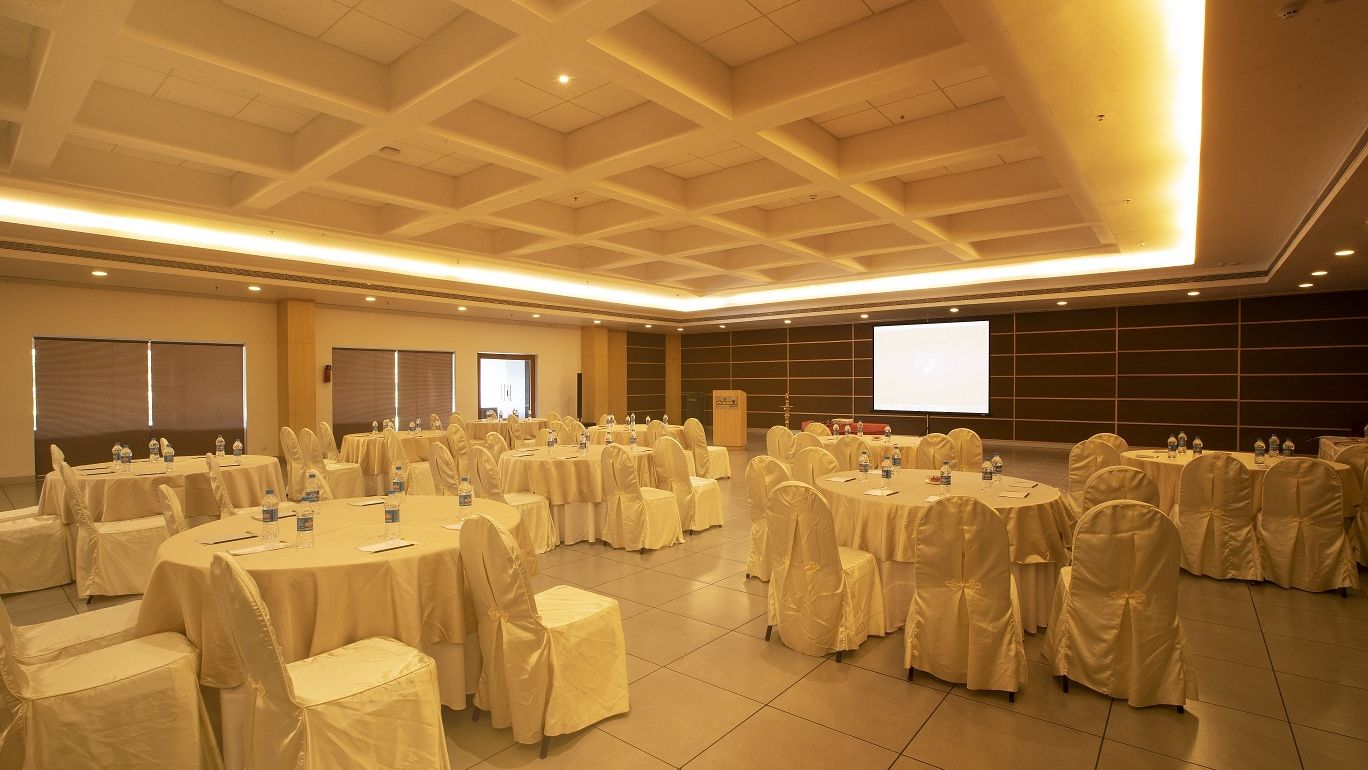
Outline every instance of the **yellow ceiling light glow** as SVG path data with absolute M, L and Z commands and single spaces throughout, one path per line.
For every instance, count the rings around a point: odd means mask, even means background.
M 93 270 L 91 273 L 92 276 L 97 277 L 104 277 L 108 276 L 108 272 L 101 270 Z
M 1352 249 L 1342 249 L 1334 252 L 1334 255 L 1341 257 L 1347 256 L 1351 256 L 1356 252 Z

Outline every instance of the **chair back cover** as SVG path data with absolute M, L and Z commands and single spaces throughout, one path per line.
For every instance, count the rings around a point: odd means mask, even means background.
M 1257 544 L 1254 538 L 1255 528 L 1251 473 L 1244 464 L 1228 454 L 1203 454 L 1192 459 L 1181 471 L 1178 505 L 1173 517 L 1180 533 L 1182 566 L 1191 573 L 1219 578 L 1260 579 Z
M 286 477 L 288 489 L 284 490 L 289 497 L 296 499 L 302 494 L 305 482 L 307 463 L 301 445 L 295 432 L 289 426 L 283 426 L 280 430 L 280 440 L 281 450 L 285 457 L 287 465 Z
M 50 452 L 52 470 L 56 471 L 65 458 L 64 454 L 56 444 L 51 444 L 49 448 Z
M 559 413 L 555 411 L 550 411 L 547 415 L 548 422 L 563 422 L 563 417 Z
M 1103 432 L 1092 435 L 1089 440 L 1096 440 L 1104 442 L 1115 449 L 1118 454 L 1129 451 L 1129 446 L 1125 439 L 1116 434 L 1112 433 Z
M 604 501 L 608 511 L 605 521 L 605 541 L 612 543 L 641 543 L 645 541 L 648 521 L 646 506 L 635 466 L 627 452 L 621 445 L 613 444 L 604 448 L 601 459 L 604 494 Z
M 318 438 L 321 442 L 326 459 L 337 461 L 341 459 L 339 447 L 336 441 L 334 432 L 330 424 L 325 421 L 320 421 L 319 426 Z
M 803 432 L 810 433 L 820 437 L 832 435 L 829 427 L 823 423 L 816 421 L 811 421 L 804 427 Z
M 509 432 L 509 439 L 515 446 L 520 441 L 524 441 L 527 437 L 524 433 L 519 417 L 515 414 L 509 414 L 506 420 Z
M 236 515 L 237 511 L 225 483 L 222 471 L 217 462 L 216 456 L 212 453 L 206 453 L 206 462 L 211 490 L 219 511 L 220 519 Z
M 1195 680 L 1186 672 L 1184 643 L 1178 612 L 1180 537 L 1172 521 L 1153 505 L 1132 500 L 1112 500 L 1090 509 L 1081 517 L 1076 528 L 1067 603 L 1060 618 L 1051 621 L 1050 634 L 1063 634 L 1059 649 L 1067 651 L 1067 661 L 1055 660 L 1056 671 L 1105 693 L 1128 698 L 1131 705 L 1182 704 L 1188 691 L 1195 695 Z
M 906 627 L 906 648 L 911 665 L 947 681 L 963 682 L 971 689 L 1015 691 L 1029 677 L 1022 634 L 1013 599 L 1008 534 L 1004 520 L 988 505 L 972 496 L 944 496 L 918 514 L 915 525 L 914 589 Z
M 570 446 L 576 445 L 578 440 L 578 434 L 576 431 L 575 422 L 571 417 L 560 421 L 557 425 L 557 439 L 560 444 Z
M 777 425 L 770 428 L 766 435 L 766 453 L 782 462 L 791 462 L 794 448 L 792 432 L 784 426 Z
M 921 439 L 916 448 L 914 456 L 914 467 L 918 469 L 939 470 L 944 462 L 949 460 L 952 470 L 959 468 L 958 446 L 945 434 L 939 433 L 929 433 Z
M 1292 587 L 1310 591 L 1322 591 L 1359 584 L 1344 526 L 1345 509 L 1341 479 L 1338 472 L 1324 461 L 1308 458 L 1293 458 L 1279 461 L 1268 470 L 1263 479 L 1262 504 L 1258 522 L 1263 578 L 1284 587 Z
M 22 717 L 17 713 L 21 707 L 22 694 L 29 689 L 29 678 L 24 668 L 15 660 L 16 652 L 16 644 L 12 620 L 4 606 L 0 600 L 0 719 L 8 729 Z M 0 752 L 0 759 L 4 758 L 4 754 Z
M 454 423 L 448 423 L 445 432 L 445 443 L 451 455 L 456 461 L 459 476 L 459 471 L 461 464 L 460 458 L 468 457 L 470 443 L 466 431 L 461 425 Z
M 429 448 L 429 457 L 432 478 L 438 495 L 456 496 L 459 485 L 459 470 L 452 454 L 446 445 L 440 442 L 433 442 Z
M 171 488 L 164 484 L 157 487 L 161 502 L 161 511 L 167 531 L 170 535 L 179 534 L 189 528 L 179 499 Z
M 506 502 L 501 486 L 501 480 L 495 460 L 490 451 L 477 443 L 471 446 L 469 457 L 470 478 L 473 490 L 476 496 L 501 502 Z
M 978 434 L 973 430 L 966 428 L 956 428 L 951 430 L 947 436 L 955 445 L 957 452 L 956 470 L 975 471 L 980 469 L 984 460 L 983 444 Z
M 169 441 L 163 437 L 159 439 L 160 449 L 163 456 L 165 455 L 166 451 L 171 445 Z
M 448 425 L 455 424 L 459 425 L 462 429 L 466 429 L 466 423 L 463 417 L 457 412 L 452 412 L 448 420 Z
M 298 435 L 307 466 L 318 471 L 322 475 L 326 467 L 325 457 L 321 443 L 311 429 L 303 428 Z
M 534 438 L 535 446 L 542 447 L 547 445 L 548 437 L 553 434 L 553 429 L 549 428 L 541 428 L 537 430 Z
M 798 455 L 803 449 L 816 447 L 820 449 L 823 445 L 819 437 L 815 434 L 806 430 L 795 435 L 794 440 L 795 462 Z
M 757 455 L 748 464 L 746 471 L 747 496 L 750 507 L 751 521 L 763 521 L 774 489 L 780 484 L 791 480 L 789 473 L 781 463 L 767 455 Z
M 509 448 L 508 443 L 501 434 L 493 431 L 485 435 L 485 446 L 493 457 L 494 460 L 498 460 Z
M 646 445 L 653 447 L 660 438 L 669 435 L 668 430 L 662 421 L 658 420 L 650 420 L 646 426 Z
M 801 449 L 796 455 L 793 464 L 792 480 L 803 482 L 816 488 L 818 480 L 827 476 L 838 473 L 841 469 L 834 455 L 825 448 L 820 446 Z
M 683 425 L 685 445 L 694 458 L 694 476 L 708 478 L 710 468 L 707 438 L 702 423 L 696 418 L 688 418 Z M 794 451 L 790 447 L 790 452 Z
M 94 519 L 79 479 L 76 473 L 69 464 L 63 461 L 60 465 L 58 470 L 63 482 L 63 493 L 66 505 L 76 519 L 78 527 L 85 530 L 92 541 L 99 536 L 94 527 Z
M 483 662 L 477 687 L 482 705 L 490 711 L 495 724 L 511 724 L 516 742 L 535 743 L 541 736 L 549 694 L 550 664 L 549 636 L 541 621 L 517 544 L 511 535 L 498 524 L 485 516 L 475 515 L 466 519 L 461 532 L 461 558 L 466 578 L 466 586 L 474 607 Z
M 1071 449 L 1069 457 L 1069 491 L 1078 498 L 1081 505 L 1083 490 L 1093 474 L 1105 467 L 1118 466 L 1122 464 L 1120 454 L 1113 446 L 1099 439 L 1093 438 L 1078 443 Z M 1086 506 L 1081 510 L 1086 511 L 1090 506 Z
M 214 598 L 230 632 L 229 637 L 241 663 L 246 680 L 257 692 L 257 697 L 271 701 L 279 713 L 294 716 L 291 724 L 274 724 L 267 729 L 288 741 L 272 748 L 281 758 L 301 755 L 305 749 L 303 715 L 295 700 L 292 683 L 266 606 L 255 581 L 235 558 L 220 551 L 212 556 L 210 575 Z
M 652 447 L 655 470 L 659 484 L 674 495 L 682 522 L 692 522 L 695 511 L 695 499 L 683 448 L 675 438 L 663 435 Z
M 838 639 L 842 605 L 843 575 L 836 539 L 834 521 L 826 501 L 812 486 L 791 480 L 776 486 L 768 505 L 766 523 L 771 579 L 769 589 L 770 625 L 779 625 L 785 646 L 807 655 L 823 655 L 833 648 Z
M 863 439 L 854 435 L 843 435 L 834 442 L 831 452 L 841 470 L 856 470 L 858 466 L 859 456 L 863 446 Z
M 384 440 L 389 458 L 389 466 L 399 466 L 402 474 L 407 478 L 409 461 L 401 439 L 397 431 L 392 427 L 383 431 Z M 384 477 L 388 479 L 392 474 L 392 469 L 387 467 Z
M 1089 510 L 1102 503 L 1119 500 L 1132 500 L 1146 503 L 1157 508 L 1160 502 L 1160 494 L 1156 483 L 1142 470 L 1127 466 L 1117 465 L 1103 468 L 1092 475 L 1084 486 L 1083 499 L 1084 511 Z

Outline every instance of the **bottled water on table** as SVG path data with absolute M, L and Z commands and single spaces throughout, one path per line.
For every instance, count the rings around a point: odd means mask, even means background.
M 856 431 L 857 435 L 862 437 L 864 434 L 864 425 L 862 421 L 857 422 L 856 427 Z
M 982 466 L 981 471 L 981 491 L 987 491 L 993 487 L 994 481 L 994 470 L 991 461 L 985 461 Z
M 396 490 L 398 494 L 405 494 L 406 488 L 404 474 L 401 466 L 396 464 L 391 479 L 391 483 L 390 487 Z
M 662 419 L 663 424 L 668 425 L 669 423 L 668 414 L 663 414 Z M 1364 435 L 1368 436 L 1368 430 L 1366 430 Z
M 884 436 L 885 440 L 891 441 L 892 436 L 893 434 L 891 426 L 886 425 L 884 431 Z
M 372 433 L 373 434 L 379 433 L 379 425 L 376 421 L 372 421 L 371 425 Z
M 1169 459 L 1174 459 L 1177 453 L 1178 443 L 1176 437 L 1171 434 L 1168 439 L 1167 444 L 1167 454 Z
M 296 536 L 295 547 L 301 549 L 308 549 L 314 546 L 314 524 L 321 488 L 316 471 L 310 470 L 307 475 L 304 493 L 296 513 Z
M 434 431 L 442 431 L 442 426 L 440 418 L 434 415 L 431 417 L 431 421 L 430 428 Z
M 1000 482 L 1004 466 L 1003 461 L 1000 455 L 995 453 L 991 459 L 995 481 Z
M 240 439 L 234 441 L 232 448 L 234 457 L 242 458 L 244 447 L 242 442 Z
M 122 460 L 122 446 L 119 442 L 115 442 L 112 447 L 112 468 L 115 470 L 119 470 Z
M 896 471 L 901 470 L 901 462 L 902 458 L 900 448 L 897 444 L 894 444 L 891 454 L 891 462 L 892 468 Z
M 614 432 L 611 426 L 606 429 L 605 434 L 604 442 L 606 446 L 611 446 L 614 442 Z
M 870 468 L 870 463 L 867 449 L 862 447 L 860 453 L 858 463 L 858 468 L 862 483 L 867 481 Z
M 1255 463 L 1257 466 L 1261 466 L 1265 465 L 1267 448 L 1265 442 L 1261 439 L 1257 439 L 1254 446 Z
M 133 456 L 130 448 L 126 445 L 121 448 L 120 458 L 123 472 L 131 473 L 131 465 Z
M 1192 452 L 1194 456 L 1199 456 L 1203 454 L 1204 444 L 1199 435 L 1195 437 L 1195 438 L 1192 444 Z
M 634 427 L 629 427 L 629 445 L 634 448 L 637 446 L 638 440 L 637 432 L 635 431 Z
M 893 473 L 892 459 L 886 455 L 882 460 L 880 469 L 881 473 L 881 489 L 888 489 Z
M 1181 430 L 1177 437 L 1178 443 L 1178 450 L 1179 454 L 1185 454 L 1187 450 L 1188 437 L 1186 433 Z
M 461 476 L 457 491 L 457 502 L 459 513 L 458 520 L 464 520 L 470 515 L 473 504 L 473 489 L 470 483 L 468 476 Z
M 155 460 L 160 459 L 160 442 L 155 438 L 149 441 L 148 448 L 149 454 L 147 459 L 156 461 Z
M 849 436 L 847 435 L 851 435 L 851 425 L 847 422 L 843 427 L 843 434 Z
M 952 475 L 950 461 L 944 461 L 940 470 L 940 484 L 941 496 L 948 495 L 952 480 Z
M 215 441 L 215 455 L 218 457 L 224 457 L 226 453 L 226 443 L 222 435 L 218 435 Z
M 1277 435 L 1272 435 L 1268 441 L 1268 450 L 1270 454 L 1276 456 L 1281 454 L 1281 442 Z
M 1289 457 L 1293 456 L 1295 449 L 1295 444 L 1290 439 L 1283 442 L 1281 446 L 1282 456 L 1285 457 Z
M 261 504 L 261 538 L 267 542 L 274 542 L 279 540 L 279 499 L 272 488 L 268 488 Z
M 166 473 L 174 472 L 175 452 L 173 446 L 168 443 L 163 454 L 164 463 Z
M 411 434 L 417 432 L 417 428 L 414 421 L 410 421 L 408 425 L 408 429 Z
M 581 431 L 577 440 L 578 455 L 582 457 L 586 455 L 589 442 L 589 440 L 587 431 Z
M 400 513 L 401 503 L 399 495 L 396 489 L 390 488 L 387 492 L 384 505 L 384 531 L 385 539 L 391 541 L 400 539 Z
M 556 445 L 556 431 L 548 429 L 546 439 L 546 445 L 548 449 L 553 449 Z
M 628 424 L 630 428 L 634 428 L 636 424 L 636 418 L 634 413 L 630 413 L 628 416 Z

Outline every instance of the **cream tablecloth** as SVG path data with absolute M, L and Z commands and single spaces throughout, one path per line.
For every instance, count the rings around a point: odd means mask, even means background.
M 927 483 L 930 474 L 926 471 L 906 470 L 895 474 L 889 486 L 898 493 L 887 497 L 867 495 L 865 491 L 879 487 L 878 475 L 871 472 L 869 481 L 836 482 L 818 479 L 818 487 L 833 508 L 838 544 L 870 552 L 879 561 L 884 587 L 888 632 L 903 626 L 912 597 L 910 566 L 914 561 L 916 519 L 930 504 L 929 496 L 940 494 L 940 486 Z M 1058 571 L 1068 560 L 1065 542 L 1068 531 L 1066 507 L 1057 489 L 1044 484 L 1019 490 L 1005 483 L 989 491 L 982 490 L 979 473 L 954 472 L 949 494 L 975 496 L 994 508 L 1005 520 L 1009 537 L 1012 570 L 1017 579 L 1024 631 L 1032 632 L 1046 625 Z M 998 496 L 1001 491 L 1025 491 L 1028 495 L 1024 500 Z M 1004 482 L 1016 480 L 1005 476 Z
M 211 491 L 207 465 L 202 454 L 176 458 L 174 471 L 166 473 L 163 461 L 140 460 L 132 462 L 132 473 L 110 473 L 108 463 L 76 467 L 94 518 L 100 521 L 119 521 L 159 515 L 162 506 L 156 487 L 167 484 L 178 494 L 187 518 L 219 516 L 219 506 Z M 278 459 L 269 456 L 245 455 L 240 458 L 226 457 L 219 460 L 226 487 L 236 507 L 259 505 L 265 490 L 272 487 L 283 500 L 285 486 Z M 66 504 L 61 477 L 55 472 L 49 472 L 44 479 L 41 495 L 41 515 L 60 515 L 67 524 L 75 524 L 74 515 Z M 231 465 L 238 458 L 239 464 Z
M 604 426 L 595 426 L 588 429 L 589 438 L 591 445 L 605 445 L 608 428 Z M 614 443 L 626 445 L 630 440 L 630 429 L 625 425 L 618 425 L 613 428 L 613 437 Z M 666 425 L 666 429 L 669 436 L 684 444 L 684 430 L 682 425 Z M 647 425 L 643 423 L 635 426 L 635 430 L 639 444 L 645 447 L 647 440 Z
M 1364 439 L 1358 438 L 1325 436 L 1318 439 L 1318 459 L 1327 460 L 1335 460 L 1340 452 L 1349 447 L 1365 443 Z
M 1170 460 L 1165 450 L 1131 450 L 1122 454 L 1123 464 L 1143 470 L 1158 486 L 1160 494 L 1160 507 L 1166 514 L 1171 512 L 1178 499 L 1182 469 L 1196 456 L 1189 452 Z M 1279 458 L 1269 457 L 1265 466 L 1257 466 L 1252 452 L 1230 452 L 1225 453 L 1241 461 L 1251 472 L 1253 498 L 1256 514 L 1261 509 L 1263 479 L 1268 469 L 1278 462 Z M 1341 476 L 1346 516 L 1352 516 L 1361 499 L 1361 484 L 1348 465 L 1331 461 L 1327 461 Z
M 906 435 L 893 435 L 890 440 L 886 440 L 882 435 L 866 435 L 861 438 L 864 446 L 869 450 L 871 467 L 876 468 L 881 464 L 884 456 L 890 452 L 894 446 L 899 446 L 902 462 L 904 468 L 911 468 L 915 457 L 916 446 L 921 442 L 921 437 Z M 838 437 L 834 436 L 821 437 L 822 445 L 833 450 Z
M 480 419 L 465 422 L 468 436 L 471 440 L 482 441 L 486 435 L 492 432 L 497 432 L 512 445 L 512 441 L 507 420 L 496 420 Z M 534 438 L 537 431 L 547 426 L 547 420 L 539 418 L 520 419 L 521 430 L 525 437 Z
M 339 451 L 343 461 L 360 465 L 362 476 L 381 476 L 388 478 L 393 471 L 394 463 L 390 455 L 382 433 L 355 433 L 344 435 Z M 416 433 L 405 431 L 398 433 L 405 454 L 411 462 L 426 462 L 429 458 L 429 449 L 431 444 L 445 441 L 445 431 L 422 430 Z
M 603 502 L 602 460 L 603 446 L 590 446 L 585 456 L 580 458 L 576 447 L 559 446 L 554 451 L 543 447 L 525 450 L 512 450 L 503 454 L 499 461 L 499 470 L 505 492 L 531 492 L 545 496 L 552 506 L 581 502 L 597 504 Z M 628 450 L 635 463 L 641 486 L 655 486 L 653 454 L 649 448 L 641 447 L 635 450 Z

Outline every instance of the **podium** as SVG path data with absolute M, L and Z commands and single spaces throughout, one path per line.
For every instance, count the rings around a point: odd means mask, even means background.
M 713 433 L 712 440 L 715 445 L 733 449 L 745 449 L 747 441 L 747 397 L 745 391 L 735 390 L 713 390 L 712 395 L 712 423 Z

